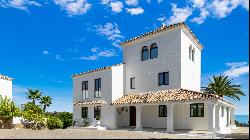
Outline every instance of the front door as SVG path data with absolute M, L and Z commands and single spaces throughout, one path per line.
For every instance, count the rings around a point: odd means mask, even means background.
M 134 106 L 130 106 L 130 126 L 136 126 L 136 107 Z

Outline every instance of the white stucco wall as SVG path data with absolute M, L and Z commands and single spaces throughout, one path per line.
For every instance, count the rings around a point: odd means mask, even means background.
M 157 105 L 150 105 L 148 106 L 144 106 L 142 110 L 142 127 L 161 128 L 167 128 L 167 117 L 159 117 L 159 106 Z
M 6 80 L 0 78 L 0 95 L 10 97 L 8 98 L 12 99 L 12 81 Z
M 173 89 L 181 87 L 181 55 L 181 34 L 180 29 L 176 29 L 163 32 L 159 33 L 138 41 L 130 46 L 124 47 L 123 56 L 123 61 L 125 64 L 125 71 L 126 75 L 125 80 L 125 86 L 124 88 L 125 94 L 128 94 L 136 92 L 141 92 L 154 91 L 168 89 Z M 144 46 L 149 46 L 154 43 L 157 43 L 158 47 L 158 57 L 153 59 L 149 59 L 141 62 L 141 51 Z M 158 73 L 165 72 L 169 72 L 169 85 L 158 86 Z M 130 89 L 130 78 L 135 77 L 135 89 Z
M 123 65 L 119 65 L 106 70 L 96 72 L 73 78 L 73 98 L 74 102 L 83 101 L 102 100 L 106 101 L 106 105 L 92 105 L 73 107 L 73 118 L 76 119 L 80 119 L 81 117 L 81 108 L 84 107 L 88 107 L 88 117 L 90 120 L 90 125 L 94 126 L 96 125 L 96 121 L 94 117 L 94 106 L 101 106 L 101 119 L 100 121 L 102 126 L 109 128 L 115 128 L 114 122 L 116 118 L 115 117 L 116 115 L 115 108 L 109 104 L 113 103 L 112 102 L 112 100 L 115 100 L 120 97 L 123 96 Z M 101 98 L 94 98 L 94 79 L 98 79 L 96 78 L 101 78 Z M 82 81 L 88 81 L 88 99 L 82 99 Z
M 188 37 L 187 31 L 182 29 L 181 32 L 181 86 L 182 88 L 196 91 L 200 91 L 201 69 L 201 51 L 191 38 L 192 37 Z M 190 44 L 195 50 L 194 60 L 193 62 L 190 58 L 189 60 L 189 48 Z
M 124 80 L 123 82 L 124 77 L 123 76 L 124 69 L 124 65 L 117 65 L 119 66 L 112 67 L 112 101 L 113 101 L 123 96 L 123 84 Z

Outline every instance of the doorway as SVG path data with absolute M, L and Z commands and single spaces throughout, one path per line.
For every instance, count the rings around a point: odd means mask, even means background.
M 136 107 L 134 106 L 130 106 L 130 126 L 136 126 Z

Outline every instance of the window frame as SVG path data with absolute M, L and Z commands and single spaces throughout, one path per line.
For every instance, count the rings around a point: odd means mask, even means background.
M 88 81 L 82 81 L 82 99 L 88 99 Z
M 159 105 L 158 108 L 158 117 L 167 117 L 167 105 Z M 165 112 L 163 115 L 161 112 L 161 107 L 163 107 L 163 112 Z
M 99 114 L 99 119 L 96 120 L 100 120 L 101 116 L 101 106 L 95 106 L 94 109 L 94 118 L 96 118 Z
M 84 118 L 88 118 L 88 107 L 82 107 L 81 110 L 81 117 Z
M 158 48 L 157 43 L 153 43 L 150 47 L 150 59 L 153 59 L 158 57 Z M 153 49 L 157 49 L 157 53 L 156 57 L 152 57 L 152 51 Z
M 221 106 L 221 117 L 224 117 L 224 110 L 225 110 L 224 106 Z
M 94 79 L 94 98 L 101 98 L 101 78 L 96 78 L 98 79 Z M 97 81 L 97 82 L 96 83 L 96 81 Z
M 141 61 L 145 61 L 149 59 L 149 51 L 148 46 L 143 46 L 141 52 Z M 144 59 L 144 52 L 147 56 L 148 57 Z
M 193 46 L 192 53 L 192 59 L 191 59 L 194 63 L 195 59 L 195 48 Z
M 204 117 L 204 103 L 194 103 L 190 104 L 190 117 L 199 117 Z M 199 115 L 199 105 L 202 105 L 203 107 L 202 111 L 200 116 Z M 193 111 L 193 116 L 192 115 L 192 111 L 191 106 L 193 106 L 194 104 L 196 111 Z M 195 112 L 196 112 L 196 113 L 195 114 Z
M 135 89 L 135 77 L 131 77 L 133 78 L 130 78 L 130 89 Z M 134 80 L 133 82 L 132 84 L 132 80 Z
M 158 73 L 158 86 L 169 85 L 169 82 L 170 78 L 169 80 L 170 75 L 169 77 L 169 70 L 168 72 L 164 72 Z M 161 85 L 161 81 L 160 83 L 161 79 L 160 81 L 161 78 L 161 74 L 163 77 L 162 78 L 163 80 Z M 166 77 L 168 77 L 168 80 L 166 80 Z
M 192 45 L 190 45 L 189 48 L 189 59 L 192 60 Z

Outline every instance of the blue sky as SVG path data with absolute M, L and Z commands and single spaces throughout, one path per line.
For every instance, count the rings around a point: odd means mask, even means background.
M 206 85 L 207 79 L 213 75 L 223 74 L 229 76 L 234 79 L 233 82 L 241 85 L 243 90 L 247 96 L 242 97 L 241 101 L 232 101 L 239 107 L 236 111 L 236 114 L 249 114 L 249 38 L 249 0 L 230 0 L 226 1 L 214 0 L 188 0 L 184 1 L 164 0 L 127 0 L 123 1 L 115 0 L 101 0 L 97 1 L 83 0 L 0 0 L 0 73 L 15 78 L 13 82 L 13 100 L 19 105 L 27 101 L 25 93 L 27 88 L 39 89 L 53 98 L 53 104 L 48 111 L 72 111 L 72 82 L 71 75 L 77 73 L 104 66 L 120 63 L 122 60 L 122 48 L 118 47 L 120 42 L 152 30 L 164 24 L 168 25 L 174 23 L 185 21 L 186 23 L 204 46 L 202 53 L 202 85 Z

